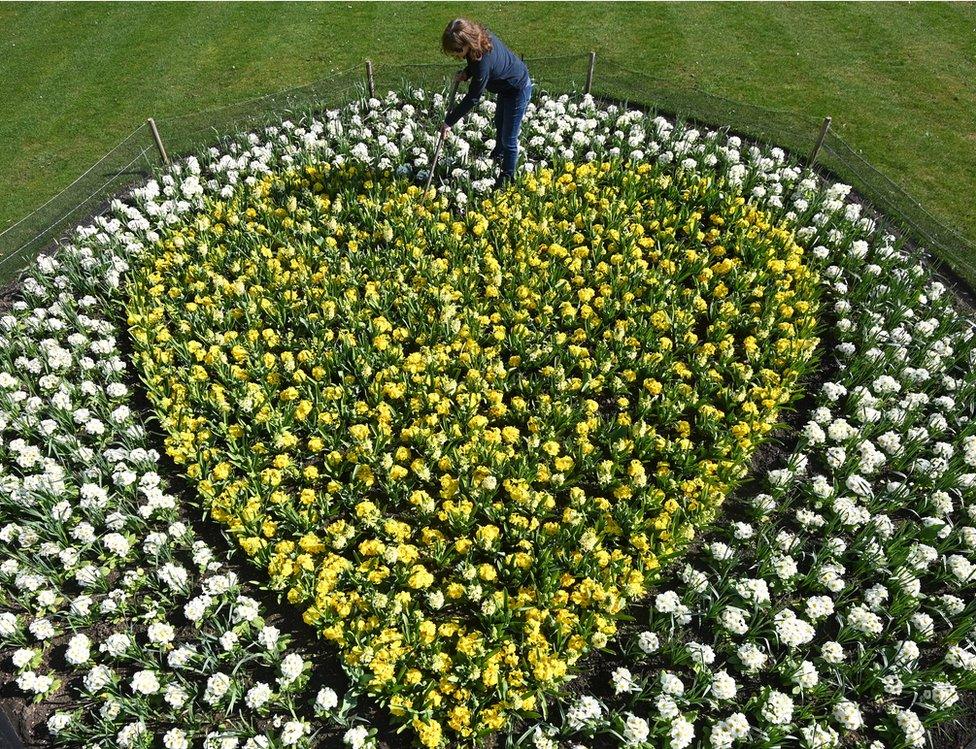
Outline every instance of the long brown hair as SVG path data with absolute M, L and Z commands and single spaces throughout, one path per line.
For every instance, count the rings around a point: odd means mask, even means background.
M 480 60 L 483 55 L 493 49 L 488 30 L 483 24 L 463 18 L 456 18 L 449 23 L 442 34 L 442 48 L 445 54 L 463 53 L 468 59 Z

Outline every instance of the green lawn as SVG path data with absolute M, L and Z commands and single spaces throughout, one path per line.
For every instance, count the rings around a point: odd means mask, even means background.
M 831 114 L 836 131 L 932 212 L 970 239 L 976 238 L 976 6 L 969 4 L 578 4 L 574 3 L 236 4 L 3 4 L 0 12 L 0 230 L 54 194 L 149 115 L 161 119 L 305 83 L 372 58 L 376 63 L 445 62 L 438 48 L 440 30 L 456 14 L 482 19 L 525 57 L 597 50 L 647 74 L 754 104 L 805 113 L 814 118 Z M 964 258 L 971 278 L 976 278 L 976 258 Z

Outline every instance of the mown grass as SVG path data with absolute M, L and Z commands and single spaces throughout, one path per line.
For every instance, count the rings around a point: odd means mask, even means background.
M 831 114 L 836 131 L 934 214 L 972 240 L 976 238 L 976 126 L 976 6 L 969 4 L 828 4 L 350 3 L 310 4 L 14 4 L 0 5 L 0 211 L 0 230 L 58 191 L 148 116 L 163 119 L 313 81 L 371 58 L 379 70 L 384 64 L 445 62 L 438 50 L 439 32 L 450 18 L 463 14 L 483 20 L 526 58 L 596 49 L 646 74 L 753 104 L 805 113 L 814 119 Z M 962 257 L 964 275 L 976 280 L 976 257 Z

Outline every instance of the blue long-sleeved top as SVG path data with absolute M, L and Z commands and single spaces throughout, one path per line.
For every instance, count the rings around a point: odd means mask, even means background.
M 445 117 L 445 124 L 451 127 L 477 104 L 486 90 L 493 93 L 515 93 L 525 86 L 529 79 L 529 72 L 524 62 L 517 56 L 493 33 L 489 32 L 492 45 L 492 50 L 484 54 L 480 60 L 469 60 L 465 70 L 468 75 L 469 85 L 467 93 L 458 105 Z

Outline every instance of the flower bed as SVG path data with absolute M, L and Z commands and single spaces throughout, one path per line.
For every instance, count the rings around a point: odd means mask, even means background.
M 134 268 L 128 318 L 140 349 L 136 359 L 168 432 L 167 447 L 244 549 L 332 643 L 364 687 L 389 699 L 394 715 L 410 718 L 425 745 L 438 747 L 447 728 L 461 738 L 502 729 L 510 711 L 531 710 L 591 646 L 603 647 L 616 630 L 615 619 L 700 523 L 709 521 L 790 396 L 812 353 L 816 281 L 790 236 L 719 181 L 639 164 L 600 163 L 539 170 L 502 195 L 473 202 L 462 218 L 451 221 L 446 198 L 433 203 L 415 187 L 350 166 L 336 170 L 312 163 L 267 176 L 228 199 L 218 198 L 160 235 Z
M 688 557 L 664 566 L 643 621 L 609 642 L 618 654 L 605 682 L 590 677 L 596 696 L 567 701 L 562 721 L 546 720 L 511 742 L 584 744 L 598 733 L 630 746 L 828 746 L 849 743 L 914 746 L 953 711 L 957 688 L 972 688 L 972 472 L 976 457 L 972 410 L 972 326 L 918 262 L 846 199 L 845 186 L 824 186 L 772 151 L 616 108 L 547 98 L 530 106 L 524 129 L 532 171 L 520 186 L 486 200 L 487 148 L 473 136 L 486 121 L 477 114 L 446 151 L 454 186 L 434 202 L 378 176 L 421 168 L 431 142 L 411 123 L 441 99 L 414 92 L 335 112 L 302 127 L 286 123 L 177 166 L 32 270 L 12 311 L 1 319 L 6 371 L 0 375 L 0 493 L 8 555 L 0 565 L 0 631 L 25 692 L 72 705 L 49 719 L 54 740 L 68 745 L 163 745 L 264 746 L 374 742 L 365 726 L 355 724 L 355 691 L 344 699 L 309 682 L 311 653 L 291 653 L 264 621 L 271 613 L 194 533 L 189 497 L 169 494 L 116 342 L 124 325 L 135 324 L 143 372 L 175 453 L 242 546 L 338 641 L 354 681 L 386 695 L 428 744 L 469 731 L 459 705 L 483 712 L 494 685 L 477 647 L 436 679 L 442 706 L 427 701 L 440 640 L 457 634 L 429 628 L 452 615 L 520 648 L 546 641 L 542 666 L 502 693 L 498 714 L 534 705 L 584 651 L 621 625 L 613 609 L 640 593 L 679 529 L 705 524 L 761 436 L 805 369 L 815 298 L 825 298 L 828 382 L 817 394 L 793 456 L 740 491 Z M 510 581 L 561 601 L 552 571 L 589 574 L 620 603 L 595 609 L 583 598 L 552 609 L 571 622 L 567 630 L 532 628 L 528 609 L 496 626 L 501 605 L 489 595 Z M 533 514 L 557 527 L 546 545 L 491 517 L 526 497 L 477 451 L 485 432 L 507 426 L 538 437 L 519 452 Z M 675 230 L 605 294 L 597 284 L 598 261 L 573 252 L 612 230 L 659 240 L 673 214 Z M 432 389 L 388 372 L 417 348 L 453 340 L 455 321 L 466 325 L 467 348 L 433 362 L 482 401 L 468 406 L 453 388 L 434 390 L 448 407 L 418 397 Z M 364 528 L 360 493 L 385 517 L 405 508 L 453 541 L 472 535 L 471 549 L 442 543 L 443 567 L 426 545 Z M 293 331 L 294 359 L 277 356 L 273 373 L 262 355 L 285 347 L 260 335 L 240 362 L 225 335 L 237 321 L 205 298 L 219 290 L 271 331 Z M 226 491 L 254 467 L 288 453 L 289 438 L 266 453 L 239 448 L 285 428 L 305 441 L 281 466 L 284 499 L 260 479 L 250 484 L 251 508 Z M 604 305 L 623 309 L 634 272 L 648 288 L 646 328 L 627 331 L 637 342 L 571 337 L 602 330 Z M 436 459 L 405 444 L 378 448 L 385 409 L 398 427 L 423 416 L 452 427 Z M 409 647 L 420 680 L 405 692 L 384 688 L 391 664 L 363 658 L 378 629 Z M 682 299 L 681 288 L 716 290 L 721 276 L 730 303 L 749 313 L 734 332 L 744 349 L 721 352 L 722 302 Z M 514 221 L 552 209 L 585 213 L 590 194 L 615 216 L 597 236 L 591 222 L 542 228 Z M 490 258 L 531 292 L 521 298 L 510 283 L 483 284 L 487 265 L 465 265 L 453 223 L 482 236 L 478 264 Z M 642 420 L 660 433 L 644 483 L 616 434 Z M 314 365 L 346 375 L 367 408 L 310 398 Z M 464 304 L 431 294 L 418 308 L 376 321 L 368 282 L 391 309 L 412 290 L 443 284 L 446 276 Z M 230 214 L 275 229 L 222 255 L 215 225 Z M 746 422 L 729 386 L 767 385 L 749 356 L 783 379 Z M 764 304 L 756 273 L 789 276 L 795 300 Z M 264 259 L 262 285 L 301 310 L 261 303 L 269 292 L 233 282 Z M 355 300 L 309 261 L 321 256 L 362 285 Z M 412 275 L 398 275 L 393 259 L 410 261 L 403 225 L 427 242 Z M 381 598 L 415 590 L 403 624 L 386 622 Z M 321 516 L 327 512 L 362 534 L 329 548 Z M 643 216 L 611 209 L 635 185 L 655 200 Z M 247 401 L 241 395 L 288 395 L 233 423 L 223 415 Z M 318 586 L 326 555 L 365 572 Z M 716 243 L 743 265 L 702 278 Z M 608 360 L 604 401 L 581 390 Z M 601 487 L 598 459 L 619 460 L 619 481 Z M 261 390 L 234 375 L 260 354 Z M 311 302 L 336 304 L 332 326 L 307 315 Z M 363 233 L 356 247 L 327 241 L 350 223 Z M 797 349 L 744 343 L 771 329 Z M 435 490 L 411 505 L 412 491 L 428 481 L 416 468 L 431 470 Z M 537 405 L 543 382 L 567 413 Z M 650 531 L 635 547 L 613 526 Z M 356 424 L 369 424 L 370 445 L 351 443 Z M 158 301 L 149 291 L 179 279 L 186 282 Z M 702 471 L 726 449 L 727 474 Z M 519 542 L 534 544 L 524 570 L 515 561 Z M 737 235 L 732 226 L 751 217 L 757 236 Z M 716 368 L 691 353 L 711 342 Z M 520 352 L 518 324 L 539 335 Z M 682 233 L 696 200 L 710 207 Z M 669 452 L 680 446 L 697 451 L 682 465 Z M 538 298 L 554 308 L 550 317 L 525 306 Z M 559 185 L 586 185 L 572 204 Z M 613 170 L 563 164 L 615 160 Z M 663 357 L 631 363 L 637 346 Z M 204 320 L 215 336 L 187 338 Z M 678 353 L 694 374 L 683 388 Z M 661 331 L 650 321 L 659 310 L 670 318 Z M 454 496 L 477 499 L 468 515 Z M 334 328 L 335 345 L 312 347 Z M 353 595 L 358 616 L 340 614 Z M 697 412 L 678 427 L 693 396 Z M 792 333 L 774 326 L 800 317 Z M 352 177 L 358 187 L 334 202 Z M 502 509 L 482 500 L 495 491 Z M 544 353 L 530 369 L 532 346 Z M 466 377 L 476 361 L 482 380 Z

